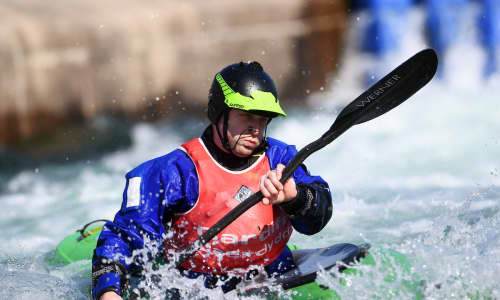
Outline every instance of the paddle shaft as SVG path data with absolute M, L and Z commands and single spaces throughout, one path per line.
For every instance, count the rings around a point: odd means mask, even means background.
M 283 171 L 280 181 L 283 185 L 288 180 L 304 160 L 312 154 L 330 143 L 354 125 L 368 121 L 381 115 L 402 103 L 430 81 L 434 75 L 437 68 L 437 57 L 433 49 L 427 49 L 418 53 L 406 61 L 367 90 L 342 110 L 329 130 L 318 139 L 301 149 L 287 165 Z M 194 242 L 189 245 L 180 255 L 176 264 L 178 268 L 197 251 L 241 215 L 264 198 L 260 190 L 243 201 L 204 233 Z

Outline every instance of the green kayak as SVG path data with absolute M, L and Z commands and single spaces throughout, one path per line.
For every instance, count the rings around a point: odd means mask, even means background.
M 337 267 L 343 274 L 354 279 L 358 276 L 364 276 L 363 271 L 358 270 L 357 266 L 371 266 L 372 270 L 384 271 L 384 281 L 391 285 L 398 280 L 398 270 L 402 270 L 406 273 L 411 273 L 411 264 L 408 258 L 397 251 L 377 249 L 377 259 L 367 250 L 371 247 L 367 244 L 359 246 L 346 243 L 340 243 L 325 248 L 307 249 L 301 249 L 289 243 L 297 267 L 271 282 L 266 283 L 249 290 L 254 292 L 266 287 L 279 285 L 283 290 L 291 290 L 291 293 L 287 293 L 289 298 L 300 300 L 305 299 L 342 299 L 336 291 L 320 285 L 315 281 L 319 272 Z M 50 263 L 69 264 L 77 262 L 88 271 L 90 277 L 92 255 L 97 243 L 102 226 L 95 226 L 92 222 L 63 239 L 58 245 L 54 256 L 50 259 Z M 421 299 L 423 284 L 418 280 L 408 280 L 400 278 L 401 288 L 405 295 L 409 293 L 414 295 L 413 299 Z M 384 297 L 397 299 L 399 291 L 390 289 Z M 338 278 L 341 287 L 349 288 L 344 278 Z M 381 268 L 376 268 L 377 264 L 381 265 Z

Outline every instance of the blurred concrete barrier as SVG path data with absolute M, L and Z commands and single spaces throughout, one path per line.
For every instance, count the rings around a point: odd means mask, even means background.
M 3 0 L 0 4 L 0 69 L 0 143 L 14 143 L 25 138 L 63 126 L 70 121 L 82 121 L 102 113 L 115 113 L 143 119 L 163 117 L 174 111 L 200 108 L 206 104 L 209 85 L 215 72 L 228 64 L 240 61 L 258 60 L 276 80 L 283 101 L 300 100 L 308 94 L 325 86 L 327 76 L 336 66 L 346 20 L 347 8 L 344 0 L 257 0 L 249 1 L 213 0 L 197 1 L 193 0 L 173 1 L 136 0 L 104 1 L 93 0 L 77 1 L 57 0 L 46 1 L 26 0 Z

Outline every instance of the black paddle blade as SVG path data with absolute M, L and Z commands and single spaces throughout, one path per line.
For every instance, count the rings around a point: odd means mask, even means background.
M 438 58 L 436 52 L 432 49 L 425 49 L 416 54 L 403 63 L 371 87 L 343 109 L 332 126 L 332 128 L 336 127 L 339 123 L 343 123 L 352 116 L 356 115 L 360 115 L 352 125 L 360 124 L 373 119 L 387 112 L 402 103 L 414 94 L 431 80 L 436 72 L 438 63 Z

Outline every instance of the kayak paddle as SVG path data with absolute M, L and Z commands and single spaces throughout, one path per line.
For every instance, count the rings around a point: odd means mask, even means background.
M 438 61 L 435 51 L 431 49 L 425 49 L 414 55 L 372 86 L 343 109 L 337 117 L 332 126 L 318 139 L 301 149 L 287 165 L 282 174 L 280 182 L 284 184 L 305 159 L 315 152 L 327 145 L 353 126 L 373 119 L 389 111 L 406 100 L 429 82 L 436 72 Z M 175 265 L 179 267 L 196 252 L 237 218 L 264 198 L 260 190 L 243 201 L 204 233 L 194 242 L 189 245 L 181 254 Z

